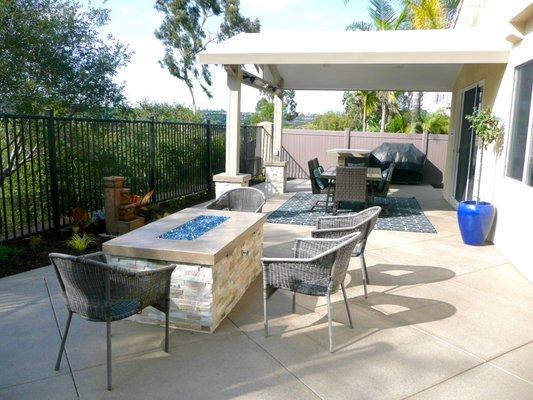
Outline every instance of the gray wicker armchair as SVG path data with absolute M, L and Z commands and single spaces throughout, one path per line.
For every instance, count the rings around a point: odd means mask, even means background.
M 263 272 L 264 322 L 265 336 L 268 336 L 268 326 L 267 303 L 268 297 L 278 289 L 293 291 L 293 313 L 295 309 L 295 294 L 299 293 L 314 296 L 327 296 L 329 347 L 329 352 L 333 351 L 331 302 L 330 295 L 336 293 L 341 287 L 343 295 L 350 326 L 353 326 L 344 285 L 344 281 L 351 255 L 355 247 L 364 237 L 359 233 L 354 233 L 339 239 L 297 239 L 294 251 L 294 258 L 262 258 Z
M 55 367 L 55 371 L 59 369 L 73 313 L 77 314 L 90 321 L 99 322 L 106 322 L 107 328 L 107 389 L 111 390 L 112 385 L 111 354 L 111 322 L 126 318 L 139 312 L 146 307 L 151 306 L 165 313 L 165 352 L 169 352 L 169 306 L 170 278 L 175 266 L 164 267 L 156 270 L 148 270 L 138 271 L 107 263 L 105 255 L 100 252 L 78 257 L 52 252 L 49 256 L 55 271 L 66 302 L 68 317 Z
M 224 193 L 218 198 L 206 206 L 207 209 L 251 212 L 262 213 L 262 208 L 266 201 L 264 194 L 260 190 L 250 187 L 243 187 L 229 190 Z
M 368 297 L 367 286 L 369 279 L 364 253 L 368 237 L 374 228 L 382 208 L 378 206 L 374 206 L 366 209 L 356 214 L 352 214 L 340 216 L 333 216 L 319 217 L 317 225 L 317 230 L 312 231 L 312 237 L 317 238 L 338 238 L 358 232 L 362 232 L 362 239 L 355 248 L 352 256 L 359 257 L 361 265 L 364 288 L 364 294 L 366 299 Z

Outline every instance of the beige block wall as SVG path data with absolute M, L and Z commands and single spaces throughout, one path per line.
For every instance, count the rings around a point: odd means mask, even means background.
M 492 107 L 494 113 L 502 119 L 505 125 L 505 132 L 502 143 L 497 146 L 490 146 L 484 154 L 481 189 L 481 198 L 493 203 L 497 209 L 497 220 L 493 240 L 498 249 L 533 282 L 533 257 L 530 250 L 533 240 L 530 228 L 533 222 L 533 188 L 505 176 L 506 156 L 509 134 L 515 69 L 518 65 L 533 59 L 533 21 L 529 21 L 525 26 L 524 36 L 522 41 L 514 45 L 507 65 L 467 65 L 461 70 L 454 87 L 451 116 L 452 120 L 452 133 L 448 144 L 444 196 L 454 205 L 453 197 L 454 183 L 453 170 L 455 162 L 454 147 L 459 127 L 458 120 L 460 113 L 460 90 L 480 81 L 484 86 L 484 106 Z M 477 189 L 477 178 L 479 174 L 479 161 L 476 167 L 476 183 L 474 187 L 474 194 Z

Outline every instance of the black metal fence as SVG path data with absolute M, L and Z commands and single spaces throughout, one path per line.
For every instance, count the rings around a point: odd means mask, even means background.
M 158 122 L 153 119 L 140 121 L 55 117 L 50 113 L 44 116 L 8 115 L 0 113 L 0 240 L 15 239 L 59 227 L 67 223 L 70 210 L 75 207 L 82 207 L 91 212 L 103 209 L 103 192 L 102 181 L 104 176 L 117 175 L 125 176 L 132 193 L 143 194 L 154 188 L 153 201 L 160 202 L 212 189 L 212 175 L 224 171 L 225 161 L 225 126 L 199 123 Z M 258 176 L 262 169 L 260 154 L 261 126 L 243 126 L 241 132 L 241 162 L 240 171 Z

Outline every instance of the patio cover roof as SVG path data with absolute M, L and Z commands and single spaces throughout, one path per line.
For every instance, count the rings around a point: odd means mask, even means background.
M 210 47 L 199 55 L 199 63 L 206 64 L 239 65 L 253 64 L 260 67 L 264 79 L 284 89 L 309 90 L 392 90 L 451 91 L 461 67 L 466 64 L 506 63 L 512 44 L 505 39 L 505 34 L 498 30 L 490 31 L 477 29 L 467 30 L 451 30 L 343 32 L 282 32 L 241 34 Z

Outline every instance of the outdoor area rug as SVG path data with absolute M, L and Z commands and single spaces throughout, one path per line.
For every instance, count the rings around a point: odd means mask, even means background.
M 437 231 L 424 214 L 416 198 L 396 197 L 390 197 L 386 198 L 376 198 L 375 205 L 383 206 L 388 203 L 388 211 L 383 211 L 379 217 L 376 225 L 376 229 L 382 230 L 416 232 L 425 233 L 437 233 Z M 325 213 L 324 208 L 317 207 L 314 211 L 309 211 L 317 200 L 326 200 L 326 194 L 297 193 L 279 208 L 268 216 L 267 221 L 271 223 L 305 225 L 316 226 L 318 217 L 332 215 L 331 213 Z M 361 207 L 351 209 L 343 209 L 339 210 L 337 215 L 340 215 L 360 211 Z

